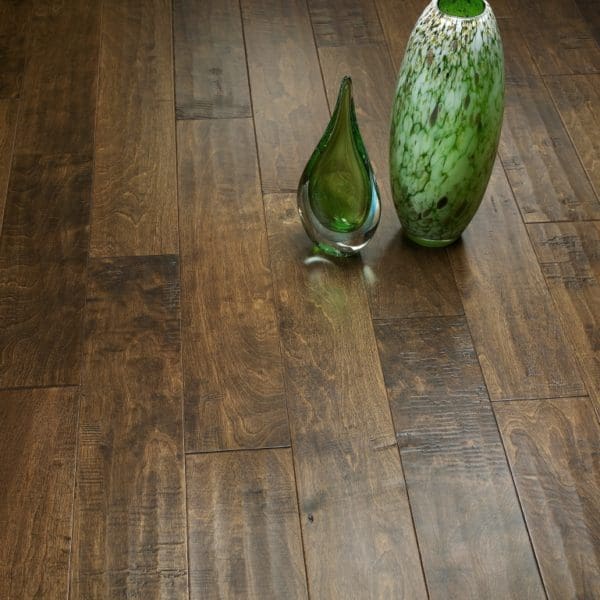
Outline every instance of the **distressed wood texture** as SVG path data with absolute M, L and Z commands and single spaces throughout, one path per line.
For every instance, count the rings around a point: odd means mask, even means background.
M 539 224 L 528 228 L 548 285 L 561 314 L 565 328 L 577 353 L 588 392 L 593 400 L 597 413 L 600 418 L 600 233 L 600 223 L 579 223 Z
M 591 32 L 594 36 L 598 44 L 600 45 L 600 0 L 575 0 L 578 7 Z
M 0 392 L 0 519 L 0 597 L 6 600 L 19 600 L 27 598 L 67 598 L 75 457 L 77 402 L 75 389 L 44 389 L 38 390 Z
M 378 321 L 375 328 L 420 547 L 430 598 L 500 598 L 529 599 L 545 597 L 498 431 L 466 322 L 463 317 Z
M 93 150 L 100 36 L 100 0 L 73 0 L 69 2 L 45 2 L 33 3 L 33 11 L 28 30 L 28 59 L 21 91 L 19 120 L 16 139 L 15 153 L 66 154 L 76 154 L 92 158 Z
M 93 256 L 139 255 L 176 253 L 178 249 L 176 161 L 171 37 L 171 2 L 167 0 L 151 0 L 145 3 L 134 0 L 104 0 L 103 4 L 98 106 L 95 147 L 94 200 L 92 217 L 91 252 Z
M 592 219 L 600 219 L 600 204 L 583 169 L 573 146 L 548 93 L 540 80 L 532 85 L 507 86 L 506 95 L 505 118 L 499 150 L 500 156 L 525 222 Z
M 450 257 L 491 400 L 528 399 L 577 396 L 585 393 L 570 344 L 565 336 L 526 231 L 516 207 L 506 178 L 497 162 L 484 200 L 475 218 L 463 235 L 462 242 L 451 247 Z
M 262 188 L 264 192 L 295 191 L 303 169 L 325 129 L 329 117 L 311 25 L 305 0 L 241 0 L 244 25 L 248 64 L 254 111 L 254 117 L 262 180 Z
M 569 132 L 598 197 L 600 199 L 600 75 L 592 75 L 588 76 L 556 77 L 546 77 L 546 82 Z
M 212 0 L 201 2 L 194 0 L 174 0 L 174 32 L 176 88 L 176 113 L 178 119 L 239 117 L 252 117 L 251 110 L 239 0 Z
M 0 71 L 0 99 L 7 98 L 13 98 L 19 96 L 26 62 L 27 38 L 28 25 L 32 7 L 30 2 L 22 1 L 0 2 L 0 63 L 2 67 Z
M 574 0 L 511 0 L 530 51 L 542 75 L 558 75 L 600 72 L 600 49 L 588 24 L 582 17 Z
M 417 20 L 427 5 L 428 0 L 404 0 L 400 3 L 395 0 L 374 0 L 379 14 L 380 20 L 392 61 L 396 72 L 398 72 L 402 61 L 407 43 L 413 28 Z
M 600 218 L 600 204 L 582 167 L 574 147 L 549 94 L 541 78 L 537 77 L 535 68 L 512 19 L 501 20 L 501 29 L 508 57 L 507 64 L 508 77 L 506 91 L 504 123 L 499 150 L 500 157 L 525 222 L 578 220 Z
M 32 155 L 14 157 L 0 244 L 0 380 L 0 387 L 64 385 L 79 383 L 83 311 L 85 302 L 85 285 L 91 181 L 91 162 L 84 158 L 72 156 L 47 157 Z
M 310 593 L 317 598 L 425 598 L 426 594 L 396 442 L 370 318 L 367 296 L 360 277 L 360 261 L 353 259 L 339 263 L 310 255 L 310 246 L 297 216 L 294 196 L 271 195 L 266 197 L 267 220 L 281 330 L 299 502 Z
M 600 585 L 600 427 L 586 398 L 564 400 L 499 403 L 494 407 L 502 433 L 549 599 L 560 600 L 567 598 L 596 599 Z
M 384 38 L 379 21 L 377 11 L 374 3 L 370 1 L 352 0 L 308 0 L 309 9 L 316 42 L 318 47 L 350 45 L 354 47 L 367 45 L 384 43 Z
M 307 598 L 306 582 L 291 451 L 287 449 L 230 452 L 187 456 L 188 506 L 190 529 L 190 577 L 191 599 L 218 600 L 225 598 L 242 598 L 251 600 Z
M 385 47 L 381 46 L 359 47 L 323 47 L 319 52 L 330 105 L 334 107 L 341 78 L 349 73 L 353 78 L 353 93 L 360 127 L 382 195 L 382 216 L 376 235 L 361 254 L 364 266 L 363 272 L 369 295 L 372 313 L 375 318 L 452 315 L 461 314 L 463 309 L 446 252 L 418 247 L 404 239 L 400 232 L 400 224 L 392 201 L 389 179 L 388 146 L 386 142 L 389 135 L 389 119 L 394 93 L 393 69 Z
M 91 261 L 87 300 L 85 362 L 79 430 L 79 462 L 74 517 L 74 534 L 71 567 L 71 594 L 73 598 L 107 598 L 180 599 L 187 596 L 186 531 L 181 379 L 180 368 L 178 259 L 172 256 L 101 259 Z
M 289 436 L 278 331 L 274 305 L 264 217 L 251 121 L 244 119 L 208 121 L 181 121 L 178 126 L 182 269 L 184 307 L 183 318 L 183 357 L 185 388 L 186 448 L 189 452 L 289 445 Z
M 9 178 L 12 161 L 18 105 L 16 100 L 6 99 L 0 101 L 0 233 L 2 228 L 3 217 Z

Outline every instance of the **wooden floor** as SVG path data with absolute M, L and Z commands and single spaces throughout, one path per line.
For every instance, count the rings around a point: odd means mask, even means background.
M 493 0 L 505 44 L 507 75 L 505 119 L 499 155 L 484 203 L 460 242 L 445 250 L 420 249 L 403 240 L 390 198 L 387 161 L 388 121 L 396 77 L 408 35 L 426 2 L 415 0 L 2 0 L 0 9 L 0 599 L 325 599 L 599 599 L 600 583 L 600 7 L 598 0 Z M 359 123 L 383 192 L 383 221 L 372 243 L 356 258 L 337 263 L 313 256 L 295 209 L 295 189 L 303 166 L 323 132 L 343 74 L 353 75 Z

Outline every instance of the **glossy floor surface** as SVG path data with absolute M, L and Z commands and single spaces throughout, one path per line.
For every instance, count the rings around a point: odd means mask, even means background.
M 506 112 L 498 160 L 482 207 L 460 242 L 445 250 L 421 249 L 403 240 L 389 194 L 387 159 L 388 121 L 396 76 L 408 35 L 425 2 L 408 0 L 2 0 L 0 9 L 0 599 L 294 599 L 600 599 L 600 10 L 597 0 L 497 0 L 493 3 L 505 44 L 507 69 Z M 313 255 L 296 213 L 294 192 L 302 169 L 327 123 L 341 78 L 352 74 L 359 121 L 383 194 L 383 217 L 377 235 L 361 256 L 340 263 Z

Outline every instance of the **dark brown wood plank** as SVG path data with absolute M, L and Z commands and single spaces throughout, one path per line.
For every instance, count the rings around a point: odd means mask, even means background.
M 570 344 L 565 336 L 526 231 L 516 207 L 510 188 L 501 168 L 497 162 L 484 200 L 474 220 L 463 235 L 462 242 L 450 248 L 450 257 L 488 389 L 492 400 L 563 397 L 582 395 L 584 391 Z
M 29 28 L 28 60 L 22 87 L 20 111 L 15 153 L 62 154 L 76 154 L 92 158 L 93 150 L 100 36 L 100 0 L 74 0 L 70 2 L 36 2 Z
M 508 85 L 506 89 L 506 100 L 504 122 L 499 151 L 506 173 L 525 222 L 592 219 L 600 219 L 600 204 L 582 167 L 574 147 L 547 90 L 542 81 L 538 80 L 522 85 Z
M 596 41 L 600 45 L 600 0 L 576 0 L 576 3 L 581 13 Z
M 518 2 L 512 0 L 524 36 L 537 65 L 543 75 L 556 75 L 600 72 L 600 49 L 588 24 L 584 19 L 573 0 L 525 0 Z
M 239 117 L 252 117 L 250 102 L 239 0 L 212 0 L 201 2 L 194 0 L 174 0 L 174 32 L 176 88 L 176 113 L 178 119 Z
M 187 597 L 185 494 L 180 360 L 178 259 L 173 256 L 159 256 L 91 260 L 86 311 L 85 366 L 79 429 L 79 459 L 74 517 L 74 534 L 71 567 L 71 594 L 73 598 L 110 598 L 179 599 Z
M 325 129 L 329 117 L 311 25 L 305 0 L 241 0 L 251 89 L 263 191 L 295 191 L 303 169 Z
M 375 329 L 397 435 L 430 596 L 437 598 L 545 598 L 529 539 L 477 358 L 464 317 L 437 318 L 377 321 Z
M 61 385 L 79 383 L 83 310 L 85 302 L 85 286 L 91 183 L 91 162 L 86 157 L 68 156 L 43 157 L 33 155 L 15 157 L 9 185 L 0 248 L 0 387 Z
M 520 27 L 520 20 L 518 15 L 513 18 L 498 18 L 497 22 L 500 32 L 503 45 L 503 49 L 505 64 L 505 82 L 506 86 L 528 84 L 538 82 L 541 78 L 539 71 L 532 57 Z
M 570 138 L 524 42 L 517 19 L 499 19 L 505 50 L 507 78 L 504 124 L 499 150 L 504 167 L 524 220 L 530 222 L 591 219 L 600 218 L 600 205 L 582 167 Z
M 12 161 L 18 105 L 16 100 L 5 99 L 0 101 L 0 233 L 2 228 L 3 217 L 10 172 Z
M 596 598 L 600 587 L 600 455 L 599 451 L 600 429 L 592 408 L 586 398 L 565 400 L 499 403 L 494 407 L 503 436 L 549 599 L 578 598 Z
M 547 84 L 574 143 L 583 164 L 599 198 L 600 198 L 600 75 L 591 75 L 589 76 L 555 77 L 546 78 Z
M 229 452 L 187 456 L 187 476 L 190 553 L 190 576 L 191 600 L 202 599 L 242 598 L 259 600 L 283 598 L 288 599 L 307 598 L 306 582 L 291 451 L 287 449 Z
M 358 259 L 335 262 L 311 255 L 311 245 L 302 229 L 292 194 L 266 196 L 267 219 L 277 302 L 280 321 L 301 520 L 310 594 L 317 598 L 425 598 L 426 594 L 397 447 L 371 322 L 367 297 L 361 278 L 361 265 Z
M 401 3 L 396 0 L 374 0 L 376 5 L 393 64 L 396 72 L 398 72 L 404 55 L 405 48 L 413 28 L 417 20 L 425 8 L 428 4 L 428 0 L 403 0 Z
M 0 3 L 0 63 L 2 67 L 0 71 L 0 98 L 16 98 L 20 93 L 26 61 L 28 25 L 32 7 L 32 3 L 28 1 L 12 1 Z
M 527 227 L 549 288 L 557 305 L 568 335 L 577 353 L 586 387 L 594 403 L 597 413 L 600 418 L 600 223 L 585 223 L 540 224 Z
M 455 315 L 464 312 L 447 255 L 444 251 L 418 248 L 400 235 L 400 226 L 391 197 L 388 156 L 389 118 L 395 91 L 393 69 L 386 49 L 382 46 L 357 47 L 347 46 L 337 48 L 327 47 L 319 50 L 330 105 L 334 107 L 341 77 L 350 74 L 353 78 L 353 92 L 360 129 L 376 174 L 382 198 L 382 216 L 376 235 L 361 253 L 373 317 L 394 317 Z
M 0 529 L 0 595 L 3 599 L 46 598 L 67 598 L 68 576 L 75 459 L 77 405 L 75 390 L 71 388 L 0 392 Z
M 178 123 L 179 169 L 183 304 L 183 357 L 185 388 L 186 446 L 187 451 L 202 451 L 289 445 L 289 437 L 279 339 L 274 304 L 265 226 L 252 124 L 250 119 L 183 121 Z
M 93 256 L 108 256 L 176 253 L 178 248 L 177 235 L 177 191 L 171 29 L 171 2 L 167 0 L 140 2 L 133 0 L 103 0 L 102 40 L 95 149 L 94 200 L 92 217 L 91 250 Z
M 374 2 L 367 0 L 308 0 L 310 14 L 316 41 L 318 47 L 351 45 L 352 47 L 385 43 Z

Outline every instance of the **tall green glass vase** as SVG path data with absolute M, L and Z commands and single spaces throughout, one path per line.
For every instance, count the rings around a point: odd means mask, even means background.
M 414 241 L 425 246 L 442 247 L 454 242 L 469 224 L 482 201 L 492 170 L 498 146 L 504 107 L 504 62 L 502 44 L 496 21 L 490 5 L 485 0 L 432 0 L 419 18 L 409 39 L 399 76 L 391 119 L 390 152 L 390 174 L 394 203 L 405 234 Z
M 310 158 L 301 176 L 297 192 L 298 209 L 305 229 L 309 237 L 321 251 L 334 256 L 348 256 L 358 253 L 370 240 L 378 226 L 380 215 L 380 205 L 379 194 L 372 168 L 358 127 L 352 93 L 352 82 L 350 77 L 343 77 L 336 105 L 330 121 L 319 143 Z

